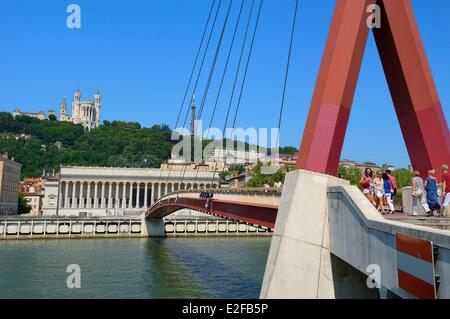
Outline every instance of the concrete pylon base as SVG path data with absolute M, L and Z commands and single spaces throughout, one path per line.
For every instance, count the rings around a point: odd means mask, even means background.
M 165 232 L 165 223 L 163 219 L 150 219 L 146 220 L 146 225 L 147 233 L 148 237 L 157 238 L 163 238 L 167 237 L 167 236 Z
M 377 298 L 377 291 L 364 287 L 366 281 L 363 274 L 355 270 L 343 261 L 331 255 L 329 245 L 328 205 L 327 192 L 328 187 L 348 184 L 348 182 L 334 177 L 302 170 L 287 174 L 280 204 L 266 268 L 260 297 L 270 299 L 285 298 L 298 299 L 302 298 L 313 299 L 317 298 L 322 299 L 361 297 Z

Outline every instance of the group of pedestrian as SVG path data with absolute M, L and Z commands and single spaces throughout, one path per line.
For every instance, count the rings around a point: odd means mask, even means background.
M 417 207 L 419 202 L 429 217 L 436 215 L 443 217 L 444 212 L 450 204 L 450 175 L 448 169 L 448 165 L 442 165 L 442 180 L 438 181 L 435 169 L 429 170 L 428 175 L 425 180 L 421 179 L 420 172 L 415 171 L 412 181 L 412 195 L 413 201 L 412 205 L 413 215 L 417 215 Z M 360 180 L 360 186 L 364 194 L 373 205 L 383 214 L 393 214 L 395 210 L 393 199 L 397 192 L 397 182 L 390 170 L 382 171 L 377 171 L 374 178 L 372 169 L 366 168 L 364 174 Z M 442 203 L 439 198 L 438 189 L 440 184 L 442 184 Z
M 439 182 L 436 177 L 436 170 L 433 169 L 428 171 L 428 175 L 424 181 L 420 176 L 419 172 L 415 170 L 412 183 L 413 193 L 412 191 L 413 201 L 413 215 L 417 215 L 417 206 L 419 202 L 429 217 L 433 216 L 436 214 L 443 218 L 444 212 L 450 203 L 450 175 L 448 171 L 448 165 L 442 165 L 441 169 L 442 171 L 442 177 L 441 181 L 442 185 L 442 203 L 440 202 L 438 194 L 438 188 Z
M 360 180 L 360 186 L 362 189 L 364 194 L 375 207 L 378 211 L 384 214 L 388 213 L 393 214 L 395 210 L 393 199 L 397 192 L 397 183 L 395 177 L 392 175 L 390 169 L 383 172 L 380 170 L 377 171 L 374 178 L 372 169 L 366 167 L 364 174 Z

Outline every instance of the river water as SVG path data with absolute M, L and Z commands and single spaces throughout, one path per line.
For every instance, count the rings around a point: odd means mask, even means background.
M 270 244 L 270 238 L 184 238 L 170 239 L 135 239 L 16 241 L 0 241 L 0 298 L 258 298 Z M 66 272 L 68 265 L 74 264 L 80 266 L 80 289 L 69 289 L 66 282 L 71 273 Z

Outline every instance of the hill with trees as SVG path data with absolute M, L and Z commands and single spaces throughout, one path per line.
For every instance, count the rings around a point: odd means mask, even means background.
M 22 177 L 40 177 L 44 169 L 48 171 L 58 170 L 60 165 L 120 167 L 141 167 L 156 168 L 170 157 L 170 153 L 174 142 L 171 141 L 171 129 L 166 125 L 156 125 L 149 128 L 141 127 L 140 123 L 115 121 L 111 122 L 106 121 L 97 129 L 90 132 L 85 132 L 82 126 L 67 122 L 59 122 L 54 119 L 41 121 L 35 118 L 20 116 L 13 118 L 10 113 L 0 112 L 0 152 L 7 152 L 18 162 L 22 164 Z

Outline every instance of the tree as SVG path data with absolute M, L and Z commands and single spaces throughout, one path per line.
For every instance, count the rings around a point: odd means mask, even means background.
M 279 152 L 280 154 L 293 155 L 297 155 L 298 151 L 296 148 L 289 146 L 285 146 L 287 147 L 281 147 L 279 148 Z
M 57 118 L 54 114 L 50 114 L 48 117 L 49 121 L 56 121 L 57 119 Z
M 21 215 L 29 214 L 32 208 L 29 204 L 27 200 L 24 196 L 23 194 L 19 194 L 18 201 L 18 214 Z
M 245 171 L 245 169 L 243 165 L 239 164 L 235 165 L 230 165 L 228 169 L 229 172 L 234 172 L 238 174 L 243 174 Z
M 275 182 L 284 182 L 285 174 L 290 171 L 290 167 L 286 166 L 278 169 L 275 173 L 270 175 L 262 174 L 262 169 L 264 166 L 269 167 L 272 165 L 269 163 L 265 165 L 259 161 L 255 166 L 252 171 L 252 175 L 246 186 L 249 187 L 263 187 L 266 182 L 271 186 L 274 186 Z
M 394 171 L 393 170 L 392 175 L 396 178 L 397 184 L 397 188 L 400 189 L 401 189 L 412 184 L 413 173 L 406 169 L 398 169 Z
M 226 180 L 226 179 L 230 174 L 230 172 L 228 171 L 223 171 L 219 173 L 220 179 L 222 180 Z
M 341 165 L 340 165 L 338 169 L 337 175 L 338 177 L 341 173 L 343 175 L 344 179 L 348 180 L 352 185 L 358 185 L 359 187 L 359 182 L 361 178 L 362 174 L 359 168 L 352 168 L 348 169 L 345 167 Z

